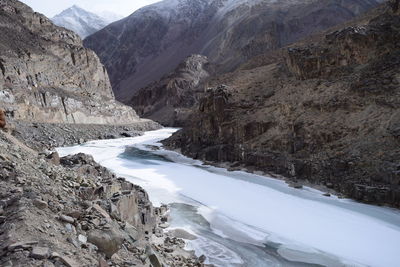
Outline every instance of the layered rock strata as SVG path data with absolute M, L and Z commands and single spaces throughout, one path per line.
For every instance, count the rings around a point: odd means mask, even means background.
M 115 101 L 109 80 L 107 72 L 94 52 L 83 47 L 81 39 L 73 32 L 54 25 L 51 21 L 41 14 L 33 12 L 31 8 L 16 0 L 5 0 L 0 2 L 0 29 L 2 36 L 0 43 L 0 105 L 5 109 L 7 116 L 19 120 L 53 123 L 86 123 L 109 124 L 125 124 L 139 121 L 135 111 Z

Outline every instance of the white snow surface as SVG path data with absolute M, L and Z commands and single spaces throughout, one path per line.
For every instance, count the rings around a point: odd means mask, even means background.
M 309 256 L 309 262 L 320 263 L 319 257 L 312 258 L 316 255 L 322 255 L 327 259 L 339 259 L 346 266 L 367 266 L 398 267 L 400 262 L 400 214 L 398 210 L 362 204 L 350 200 L 324 197 L 320 191 L 309 188 L 305 188 L 301 190 L 290 188 L 282 181 L 239 171 L 229 172 L 223 169 L 204 165 L 199 161 L 188 158 L 178 153 L 161 149 L 153 152 L 171 160 L 171 162 L 157 160 L 133 161 L 121 156 L 127 147 L 132 146 L 149 151 L 153 149 L 147 145 L 161 146 L 159 141 L 169 137 L 177 129 L 165 128 L 160 130 L 148 132 L 139 137 L 110 140 L 93 141 L 79 146 L 61 148 L 57 149 L 61 156 L 82 152 L 93 156 L 97 162 L 133 182 L 142 186 L 148 191 L 153 204 L 181 202 L 197 203 L 200 212 L 209 221 L 216 232 L 244 242 L 261 244 L 271 242 L 280 244 L 278 252 L 287 259 L 298 259 L 300 254 Z
M 122 18 L 122 16 L 117 15 L 110 12 L 104 12 L 99 15 L 88 11 L 74 5 L 52 18 L 53 23 L 59 26 L 64 27 L 77 33 L 82 39 L 105 27 L 106 26 L 111 23 Z

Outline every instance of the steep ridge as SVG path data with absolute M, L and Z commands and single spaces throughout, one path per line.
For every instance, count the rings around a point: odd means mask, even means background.
M 187 57 L 192 54 L 200 54 L 208 57 L 211 63 L 217 64 L 219 72 L 231 71 L 240 64 L 257 55 L 286 45 L 318 31 L 325 29 L 348 20 L 377 5 L 377 0 L 351 0 L 347 1 L 333 0 L 285 0 L 281 1 L 267 0 L 263 1 L 259 0 L 246 1 L 240 0 L 167 0 L 141 9 L 125 19 L 111 25 L 89 37 L 84 42 L 86 46 L 96 51 L 108 70 L 117 99 L 127 103 L 138 89 L 146 86 L 172 71 Z
M 156 121 L 163 125 L 174 126 L 182 126 L 185 122 L 193 106 L 197 103 L 198 99 L 204 92 L 203 88 L 206 81 L 212 74 L 214 66 L 210 65 L 206 57 L 199 55 L 192 55 L 186 59 L 171 73 L 165 76 L 160 80 L 151 84 L 144 88 L 140 89 L 132 99 L 130 105 L 137 111 L 139 115 Z
M 134 110 L 115 101 L 109 80 L 107 72 L 93 51 L 83 47 L 81 39 L 73 32 L 56 26 L 48 19 L 42 15 L 33 12 L 31 8 L 15 0 L 0 1 L 0 28 L 2 35 L 0 43 L 0 104 L 5 110 L 8 117 L 19 120 L 53 123 L 104 123 L 117 124 L 137 122 L 139 119 Z
M 75 5 L 63 11 L 59 14 L 55 16 L 51 19 L 53 23 L 59 26 L 64 27 L 77 33 L 82 39 L 94 33 L 103 28 L 109 24 L 117 20 L 122 19 L 122 16 L 115 15 L 109 14 L 105 17 L 92 13 Z
M 400 40 L 400 18 L 396 3 L 393 8 L 381 7 L 352 25 L 322 36 L 319 41 L 302 42 L 252 60 L 236 71 L 210 80 L 210 89 L 188 120 L 192 123 L 166 142 L 169 146 L 181 149 L 184 154 L 207 160 L 232 162 L 234 167 L 245 166 L 250 169 L 258 169 L 286 176 L 293 182 L 306 181 L 332 188 L 346 196 L 369 203 L 390 205 L 400 207 L 399 140 L 400 74 L 399 70 Z

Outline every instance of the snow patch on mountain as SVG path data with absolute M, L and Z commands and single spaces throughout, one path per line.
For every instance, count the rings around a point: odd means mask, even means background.
M 51 19 L 57 25 L 71 30 L 75 32 L 83 39 L 88 36 L 96 32 L 111 23 L 122 18 L 122 16 L 117 15 L 110 12 L 104 12 L 99 15 L 96 14 L 83 9 L 75 5 L 63 11 Z

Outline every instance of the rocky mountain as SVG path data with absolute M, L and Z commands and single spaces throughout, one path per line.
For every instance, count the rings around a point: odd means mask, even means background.
M 137 91 L 171 72 L 187 57 L 192 54 L 200 54 L 208 57 L 211 63 L 218 65 L 218 72 L 231 71 L 240 64 L 257 55 L 284 46 L 311 34 L 348 20 L 371 8 L 376 6 L 378 1 L 372 0 L 285 0 L 279 1 L 267 0 L 166 0 L 138 10 L 130 16 L 101 30 L 85 40 L 85 45 L 95 51 L 107 68 L 117 99 L 127 103 Z
M 185 251 L 185 241 L 173 233 L 164 231 L 169 225 L 168 206 L 154 207 L 144 189 L 117 176 L 94 161 L 93 157 L 83 154 L 62 157 L 54 151 L 55 147 L 72 145 L 96 139 L 137 136 L 160 127 L 157 123 L 147 120 L 140 120 L 132 109 L 115 101 L 108 78 L 107 72 L 93 51 L 83 47 L 81 39 L 73 32 L 56 26 L 44 16 L 33 12 L 31 8 L 16 0 L 0 0 L 0 224 L 0 266 L 160 266 L 204 266 L 205 256 L 199 258 L 191 251 Z
M 75 5 L 63 11 L 59 14 L 55 16 L 51 19 L 53 23 L 57 25 L 68 29 L 73 31 L 79 35 L 83 39 L 92 34 L 103 28 L 111 23 L 120 19 L 123 17 L 109 12 L 98 15 L 94 13 L 85 10 Z
M 298 43 L 253 59 L 234 72 L 220 76 L 209 82 L 211 88 L 201 100 L 197 108 L 187 121 L 191 123 L 167 142 L 170 146 L 178 148 L 191 157 L 220 162 L 231 162 L 233 167 L 245 166 L 250 169 L 256 169 L 284 175 L 292 182 L 311 182 L 332 188 L 346 196 L 365 202 L 400 207 L 399 144 L 400 128 L 400 15 L 398 9 L 399 1 L 393 1 L 390 8 L 384 5 L 346 26 L 313 39 Z
M 148 86 L 139 90 L 129 103 L 136 111 L 140 116 L 155 120 L 163 125 L 176 126 L 182 126 L 190 113 L 192 107 L 196 104 L 199 97 L 203 94 L 206 81 L 213 72 L 213 67 L 209 63 L 207 57 L 199 55 L 192 55 L 187 58 L 171 73 L 165 76 L 160 80 L 151 84 Z
M 33 12 L 31 8 L 15 0 L 0 1 L 0 29 L 2 36 L 0 42 L 0 106 L 5 110 L 8 117 L 19 120 L 55 123 L 99 123 L 120 124 L 138 122 L 139 119 L 134 110 L 115 101 L 106 69 L 93 51 L 83 47 L 81 39 L 73 32 L 56 26 L 45 16 Z

